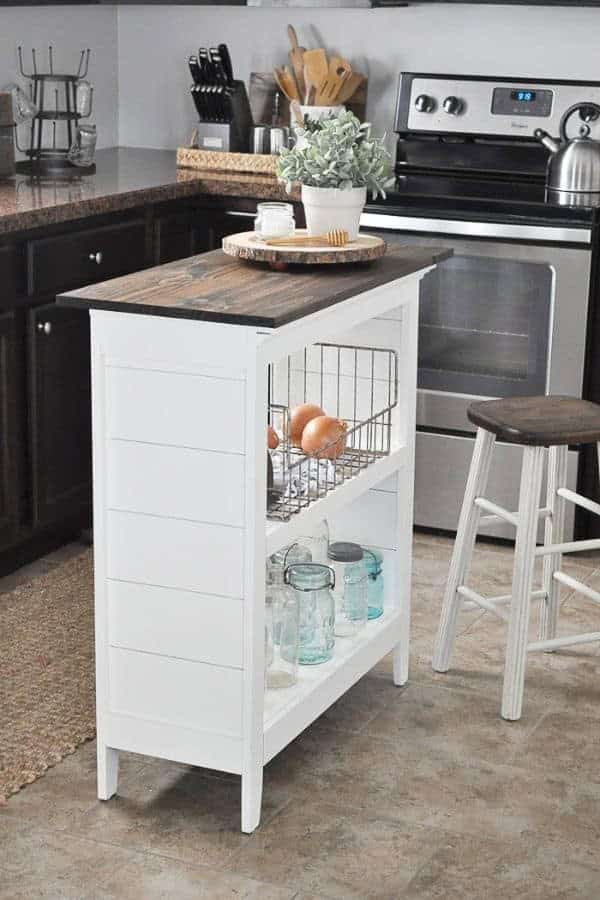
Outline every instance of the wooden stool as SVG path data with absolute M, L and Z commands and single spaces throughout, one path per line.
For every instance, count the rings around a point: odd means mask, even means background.
M 566 488 L 568 446 L 596 443 L 600 462 L 600 406 L 575 398 L 556 396 L 542 396 L 476 402 L 468 409 L 468 419 L 477 426 L 475 446 L 459 521 L 433 656 L 433 670 L 446 673 L 455 637 L 458 612 L 465 602 L 491 612 L 508 623 L 508 633 L 501 714 L 507 720 L 519 720 L 521 713 L 527 651 L 551 649 L 600 640 L 600 631 L 561 638 L 557 637 L 561 583 L 600 604 L 600 593 L 560 571 L 562 553 L 600 549 L 600 539 L 564 542 L 565 505 L 567 500 L 600 516 L 600 505 Z M 466 585 L 479 525 L 506 521 L 517 528 L 511 595 L 486 599 Z M 518 511 L 514 513 L 484 498 L 495 438 L 524 445 Z M 531 598 L 541 600 L 540 641 L 527 643 Z M 544 556 L 542 590 L 532 592 L 535 556 Z M 545 453 L 548 446 L 547 503 L 541 510 L 539 504 Z M 538 520 L 545 518 L 544 545 L 536 548 Z M 510 603 L 509 615 L 502 607 Z M 480 519 L 482 509 L 488 514 Z

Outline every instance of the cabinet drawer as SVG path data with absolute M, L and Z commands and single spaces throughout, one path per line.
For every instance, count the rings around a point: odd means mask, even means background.
M 143 219 L 129 222 L 33 240 L 29 244 L 29 294 L 51 294 L 132 272 L 144 267 L 146 259 L 145 244 L 146 227 Z
M 0 246 L 0 310 L 8 308 L 14 298 L 25 293 L 26 286 L 24 245 L 10 245 Z

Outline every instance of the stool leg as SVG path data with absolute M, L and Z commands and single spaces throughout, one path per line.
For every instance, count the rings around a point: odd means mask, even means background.
M 473 501 L 484 494 L 487 483 L 495 439 L 494 435 L 479 427 L 476 437 L 474 450 L 464 495 L 442 608 L 432 661 L 434 671 L 445 672 L 449 669 L 449 661 L 455 637 L 458 614 L 463 600 L 457 593 L 458 587 L 462 585 L 470 567 L 472 555 L 477 533 L 480 511 Z
M 547 497 L 546 505 L 551 509 L 552 515 L 546 519 L 544 544 L 558 544 L 564 542 L 564 530 L 566 501 L 557 494 L 558 488 L 566 487 L 568 452 L 568 446 L 550 447 L 548 454 Z M 541 603 L 540 632 L 540 640 L 554 639 L 557 635 L 560 600 L 560 585 L 552 575 L 561 568 L 562 553 L 557 553 L 544 557 L 543 568 L 543 586 L 546 596 Z
M 501 713 L 503 718 L 510 720 L 519 720 L 521 713 L 527 651 L 530 602 L 535 560 L 535 550 L 538 521 L 538 512 L 545 451 L 543 447 L 525 447 L 522 464 L 515 552 L 512 585 L 512 595 L 508 628 L 508 634 Z

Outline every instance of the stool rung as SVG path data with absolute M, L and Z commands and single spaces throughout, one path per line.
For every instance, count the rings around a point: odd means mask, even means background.
M 535 551 L 535 556 L 543 556 L 558 553 L 569 553 L 590 550 L 596 550 L 600 549 L 600 538 L 546 545 L 537 547 Z
M 558 648 L 600 641 L 600 632 L 591 632 L 565 637 L 539 641 L 528 644 L 527 651 L 549 650 L 558 649 Z
M 600 504 L 597 503 L 577 493 L 566 488 L 558 488 L 557 493 L 560 497 L 581 507 L 596 515 L 600 515 Z
M 457 589 L 457 593 L 471 602 L 495 615 L 503 621 L 508 622 L 508 614 L 498 609 L 494 600 L 486 598 L 469 588 L 463 585 Z M 505 598 L 497 598 L 501 599 Z
M 502 507 L 484 498 L 477 498 L 474 503 L 482 509 L 492 510 L 493 509 L 498 512 L 490 515 L 480 517 L 479 522 L 479 527 L 484 527 L 501 523 L 506 522 L 516 527 L 518 523 L 518 513 L 508 511 Z M 552 510 L 548 507 L 543 507 L 538 510 L 538 518 L 545 519 L 552 515 Z
M 580 593 L 597 604 L 600 604 L 600 592 L 594 590 L 590 587 L 561 571 L 557 571 L 553 573 L 553 578 L 560 583 Z

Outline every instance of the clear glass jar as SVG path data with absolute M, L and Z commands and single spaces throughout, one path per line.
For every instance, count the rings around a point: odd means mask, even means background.
M 266 649 L 265 658 L 266 674 L 265 681 L 267 689 L 278 689 L 292 686 L 297 680 L 299 634 L 299 605 L 295 592 L 283 582 L 283 572 L 281 576 L 274 575 L 265 592 L 265 645 Z
M 74 165 L 80 167 L 88 167 L 92 165 L 94 160 L 97 136 L 96 125 L 79 125 L 76 130 L 75 138 L 68 152 L 68 160 Z
M 274 689 L 289 687 L 295 683 L 297 678 L 299 631 L 299 607 L 298 600 L 293 590 L 283 582 L 286 564 L 296 562 L 310 562 L 311 556 L 308 549 L 296 543 L 281 549 L 268 558 L 266 572 L 265 609 L 265 683 L 267 688 Z
M 336 586 L 335 591 L 336 610 L 335 617 L 335 635 L 341 637 L 353 637 L 366 625 L 368 614 L 367 570 L 365 565 L 362 548 L 356 544 L 348 542 L 336 542 L 329 545 L 328 556 L 329 565 L 334 569 Z
M 328 523 L 325 519 L 320 521 L 311 535 L 304 535 L 298 538 L 298 543 L 310 550 L 312 557 L 312 561 L 324 565 L 329 565 L 328 559 L 329 531 Z
M 80 79 L 76 85 L 76 110 L 78 115 L 83 118 L 90 116 L 92 108 L 92 104 L 93 88 L 90 82 L 84 79 Z
M 369 620 L 375 619 L 379 617 L 383 614 L 384 606 L 384 587 L 383 564 L 383 556 L 381 552 L 373 548 L 363 547 L 363 556 L 367 573 L 368 615 Z
M 275 237 L 288 237 L 294 234 L 295 228 L 295 222 L 292 204 L 280 202 L 265 202 L 257 204 L 257 215 L 254 221 L 254 230 L 259 238 L 264 239 Z
M 335 582 L 335 575 L 330 567 L 314 563 L 296 563 L 286 568 L 284 581 L 292 587 L 298 599 L 300 621 L 299 636 L 299 651 L 298 660 L 301 665 L 315 665 L 323 663 L 332 658 L 335 642 L 334 632 L 335 614 L 335 601 L 331 590 Z

